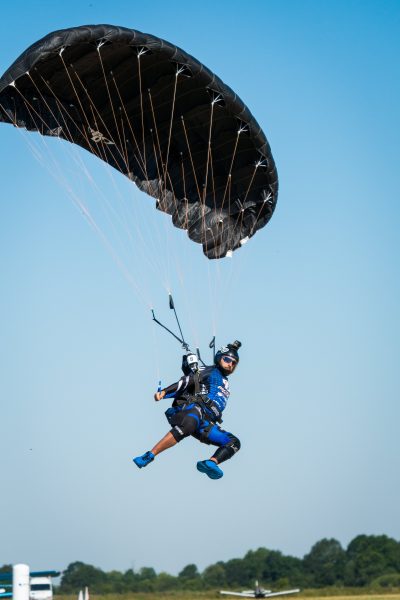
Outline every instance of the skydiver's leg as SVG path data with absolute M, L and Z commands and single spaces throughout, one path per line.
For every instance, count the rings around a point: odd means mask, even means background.
M 233 457 L 234 454 L 240 450 L 241 444 L 239 439 L 231 433 L 221 429 L 218 425 L 214 425 L 208 437 L 209 443 L 219 447 L 218 448 L 210 459 L 217 463 L 215 464 L 220 464 Z
M 168 432 L 153 448 L 151 451 L 153 454 L 155 456 L 175 445 L 176 445 L 177 441 L 174 437 L 171 432 Z
M 142 455 L 135 458 L 133 460 L 138 467 L 142 468 L 146 466 L 154 460 L 155 456 L 175 445 L 177 441 L 174 437 L 171 432 L 168 432 L 153 448 L 151 451 L 147 451 Z
M 221 463 L 229 459 L 239 450 L 241 445 L 239 439 L 231 433 L 223 430 L 217 425 L 213 424 L 204 428 L 200 435 L 195 437 L 204 443 L 219 446 L 211 458 L 204 461 L 199 461 L 197 464 L 197 469 L 201 472 L 203 472 L 213 479 L 217 479 L 223 477 L 223 471 L 217 466 Z
M 206 427 L 202 426 L 199 431 L 199 434 L 194 435 L 200 442 L 219 447 L 210 459 L 217 464 L 219 464 L 229 459 L 240 449 L 241 445 L 240 440 L 233 434 L 222 429 L 216 424 L 206 423 Z
M 176 443 L 189 436 L 194 434 L 198 429 L 200 427 L 202 414 L 200 407 L 196 404 L 192 403 L 185 408 L 177 413 L 170 419 L 170 423 L 173 427 L 169 433 L 172 435 Z
M 197 406 L 193 404 L 182 410 L 172 417 L 170 422 L 173 427 L 152 449 L 141 456 L 134 458 L 133 460 L 138 467 L 142 468 L 146 466 L 154 460 L 155 456 L 175 445 L 183 439 L 194 433 L 197 429 L 200 423 L 201 411 Z

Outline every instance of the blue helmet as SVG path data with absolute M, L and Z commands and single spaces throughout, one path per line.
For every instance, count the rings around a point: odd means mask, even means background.
M 239 356 L 238 351 L 241 346 L 241 341 L 236 340 L 231 344 L 227 344 L 227 346 L 223 347 L 216 353 L 214 361 L 215 365 L 219 365 L 220 361 L 223 356 L 228 356 L 239 362 Z

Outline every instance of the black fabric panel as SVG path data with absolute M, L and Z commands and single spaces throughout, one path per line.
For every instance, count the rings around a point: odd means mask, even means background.
M 278 188 L 277 172 L 267 139 L 256 121 L 240 98 L 213 73 L 189 54 L 159 38 L 130 29 L 107 25 L 96 25 L 72 28 L 51 33 L 27 49 L 0 78 L 0 121 L 73 142 L 92 152 L 130 178 L 143 190 L 157 199 L 156 207 L 171 214 L 174 225 L 186 229 L 191 239 L 202 244 L 204 253 L 210 258 L 219 258 L 239 247 L 241 240 L 251 236 L 270 220 L 276 203 Z M 211 147 L 212 161 L 207 160 L 212 98 L 220 97 L 213 107 Z

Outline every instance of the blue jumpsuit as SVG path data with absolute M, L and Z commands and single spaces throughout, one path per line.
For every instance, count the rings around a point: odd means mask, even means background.
M 191 435 L 203 443 L 219 446 L 213 457 L 220 463 L 232 457 L 240 448 L 240 440 L 231 433 L 222 429 L 217 423 L 222 422 L 221 415 L 226 406 L 230 393 L 228 379 L 217 366 L 209 366 L 202 369 L 199 374 L 199 396 L 195 396 L 196 386 L 194 374 L 182 377 L 179 381 L 165 388 L 166 397 L 174 397 L 174 402 L 171 408 L 166 411 L 166 417 L 172 426 L 171 433 L 178 442 Z

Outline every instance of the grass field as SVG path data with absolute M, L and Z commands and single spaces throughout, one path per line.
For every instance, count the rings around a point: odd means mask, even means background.
M 370 591 L 355 591 L 350 588 L 347 590 L 334 590 L 330 589 L 318 590 L 304 590 L 299 594 L 292 597 L 304 600 L 325 600 L 330 597 L 336 600 L 369 600 L 400 600 L 400 590 L 384 592 L 380 591 L 376 592 L 372 590 Z M 215 600 L 222 597 L 216 592 L 176 592 L 152 593 L 107 594 L 103 595 L 90 594 L 90 600 L 193 600 Z M 56 600 L 77 600 L 77 595 L 60 595 L 56 594 Z

